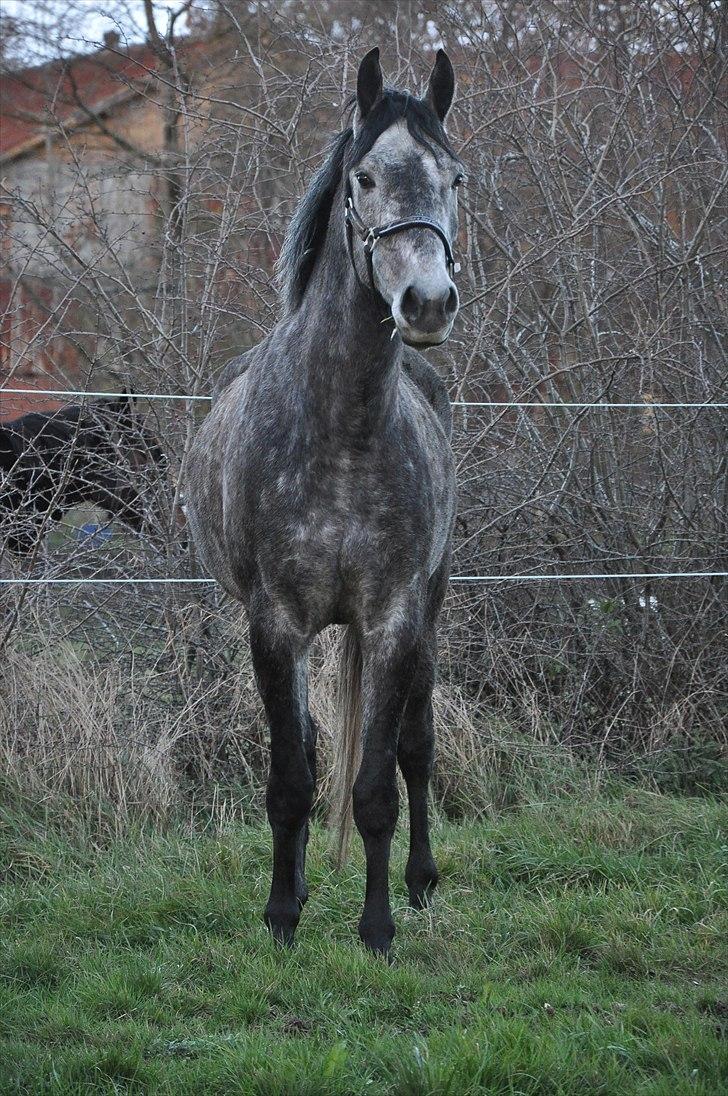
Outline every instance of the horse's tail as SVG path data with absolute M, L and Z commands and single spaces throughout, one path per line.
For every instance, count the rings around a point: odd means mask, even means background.
M 362 717 L 361 694 L 362 658 L 359 642 L 353 627 L 349 626 L 345 630 L 338 685 L 338 734 L 335 740 L 333 778 L 333 797 L 332 823 L 335 831 L 336 859 L 337 868 L 341 868 L 347 859 L 353 820 L 352 800 L 353 786 L 361 758 L 361 737 Z

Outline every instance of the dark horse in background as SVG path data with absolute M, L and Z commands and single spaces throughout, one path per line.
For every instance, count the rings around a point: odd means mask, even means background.
M 73 404 L 47 414 L 31 412 L 0 426 L 0 559 L 8 550 L 14 557 L 31 557 L 50 523 L 58 521 L 70 508 L 83 504 L 101 508 L 133 530 L 141 532 L 149 516 L 147 510 L 149 495 L 145 489 L 144 472 L 152 466 L 164 464 L 164 455 L 157 440 L 142 424 L 140 415 L 129 396 L 125 395 L 87 405 Z
M 443 383 L 416 349 L 445 342 L 459 306 L 452 249 L 457 229 L 457 191 L 464 173 L 442 127 L 454 93 L 453 67 L 439 50 L 424 99 L 383 87 L 378 50 L 372 50 L 359 66 L 354 124 L 337 138 L 292 221 L 279 262 L 286 314 L 264 341 L 227 367 L 215 401 L 190 453 L 187 501 L 192 534 L 211 574 L 248 609 L 253 662 L 270 729 L 272 754 L 266 804 L 273 835 L 273 877 L 265 918 L 276 940 L 291 943 L 306 896 L 305 851 L 315 787 L 315 726 L 308 707 L 308 651 L 316 635 L 330 624 L 346 625 L 340 696 L 344 720 L 338 770 L 343 820 L 353 796 L 353 814 L 366 854 L 366 897 L 358 932 L 370 950 L 387 954 L 394 935 L 388 888 L 390 846 L 398 814 L 397 761 L 406 780 L 410 813 L 410 851 L 405 875 L 412 905 L 424 905 L 438 880 L 428 832 L 427 796 L 433 761 L 432 693 L 436 664 L 436 623 L 448 580 L 456 499 L 449 402 Z

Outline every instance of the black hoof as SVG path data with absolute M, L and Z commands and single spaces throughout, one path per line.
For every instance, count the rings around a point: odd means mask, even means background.
M 369 951 L 378 956 L 388 958 L 395 933 L 395 926 L 392 920 L 375 923 L 369 922 L 362 919 L 359 925 L 359 935 L 362 942 Z
M 300 907 L 298 899 L 294 899 L 292 906 L 284 905 L 280 903 L 268 903 L 264 913 L 264 921 L 268 927 L 274 940 L 282 946 L 289 947 L 293 945 L 300 912 Z
M 432 862 L 429 866 L 416 872 L 406 872 L 406 881 L 408 886 L 410 906 L 415 909 L 422 910 L 432 904 L 434 893 L 439 877 L 436 865 Z
M 434 895 L 436 884 L 436 880 L 423 887 L 411 888 L 409 891 L 409 901 L 411 908 L 418 910 L 422 910 L 427 908 L 432 905 L 434 899 Z

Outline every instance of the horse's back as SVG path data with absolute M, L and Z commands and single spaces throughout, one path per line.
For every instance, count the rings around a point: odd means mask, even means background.
M 7 473 L 12 469 L 17 459 L 17 453 L 13 441 L 11 433 L 4 427 L 0 427 L 0 471 Z
M 221 395 L 235 379 L 247 370 L 251 360 L 251 352 L 247 351 L 242 354 L 238 355 L 231 359 L 223 366 L 215 380 L 213 386 L 213 400 Z
M 233 597 L 240 597 L 240 590 L 232 569 L 225 539 L 226 477 L 232 463 L 231 458 L 241 446 L 241 433 L 244 429 L 246 393 L 250 380 L 248 372 L 255 356 L 255 349 L 230 360 L 223 368 L 214 385 L 212 409 L 202 422 L 190 452 L 185 489 L 186 517 L 203 564 Z

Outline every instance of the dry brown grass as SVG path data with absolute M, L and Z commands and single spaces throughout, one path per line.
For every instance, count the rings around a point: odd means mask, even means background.
M 177 740 L 173 725 L 146 727 L 142 719 L 135 719 L 135 691 L 116 668 L 95 672 L 84 665 L 71 647 L 51 656 L 46 653 L 36 656 L 9 651 L 3 670 L 3 691 L 0 703 L 0 771 L 37 803 L 73 803 L 85 817 L 121 827 L 131 819 L 166 819 L 175 807 L 179 792 L 173 757 Z
M 261 811 L 268 754 L 265 722 L 246 643 L 241 643 L 234 671 L 173 694 L 164 691 L 142 662 L 90 661 L 88 650 L 70 643 L 52 643 L 38 616 L 31 627 L 25 627 L 20 641 L 8 646 L 0 675 L 0 777 L 33 802 L 54 811 L 70 809 L 98 827 L 119 831 L 134 822 L 152 820 L 158 823 L 205 814 L 217 823 L 235 815 L 249 817 Z M 436 802 L 453 818 L 489 813 L 524 798 L 528 773 L 553 774 L 556 746 L 516 738 L 506 722 L 469 697 L 445 675 L 434 696 L 437 743 L 436 773 L 433 790 Z M 316 811 L 325 816 L 333 803 L 335 738 L 338 733 L 337 686 L 341 641 L 339 630 L 330 628 L 320 637 L 311 659 L 311 708 L 320 729 L 318 748 L 319 786 Z M 557 751 L 562 774 L 575 784 L 576 768 L 564 748 Z

